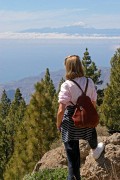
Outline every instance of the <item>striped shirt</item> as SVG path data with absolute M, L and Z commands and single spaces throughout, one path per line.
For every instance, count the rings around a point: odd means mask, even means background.
M 61 85 L 61 89 L 59 93 L 59 98 L 58 102 L 61 103 L 66 104 L 66 108 L 64 114 L 61 126 L 62 139 L 64 143 L 65 142 L 72 140 L 80 140 L 78 139 L 90 140 L 92 137 L 92 133 L 94 129 L 95 128 L 78 128 L 74 126 L 74 123 L 72 119 L 72 116 L 74 112 L 75 107 L 72 105 L 71 105 L 70 101 L 72 101 L 75 105 L 77 100 L 77 99 L 81 92 L 79 88 L 72 82 L 68 80 Z M 95 87 L 93 82 L 90 78 L 89 80 L 87 93 L 86 94 L 90 97 L 92 101 L 96 101 L 97 95 Z M 76 82 L 80 84 L 81 87 L 84 91 L 86 84 L 86 78 L 84 77 L 80 77 L 82 78 L 75 78 Z
M 66 110 L 65 111 L 61 126 L 62 139 L 64 143 L 65 142 L 72 140 L 80 140 L 78 139 L 90 140 L 92 136 L 92 134 L 93 128 L 78 128 L 74 126 L 74 123 L 72 119 L 72 116 L 74 112 L 75 107 L 73 106 L 67 106 Z

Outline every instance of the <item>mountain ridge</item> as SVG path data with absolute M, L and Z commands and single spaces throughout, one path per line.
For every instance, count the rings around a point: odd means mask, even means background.
M 104 36 L 120 36 L 120 30 L 119 28 L 103 29 L 99 29 L 91 27 L 87 27 L 79 25 L 70 25 L 72 26 L 68 25 L 70 26 L 56 27 L 50 27 L 38 28 L 40 29 L 36 28 L 26 29 L 22 31 L 19 32 L 23 33 L 27 33 L 25 32 L 32 33 L 66 33 L 72 35 L 70 34 L 86 35 L 92 35 L 101 36 L 99 35 Z
M 43 77 L 44 79 L 45 72 L 42 72 L 37 76 L 26 77 L 22 79 L 17 81 L 13 81 L 9 83 L 1 84 L 0 85 L 0 98 L 4 89 L 5 89 L 9 98 L 12 99 L 14 98 L 14 94 L 16 89 L 19 88 L 26 102 L 29 103 L 31 96 L 34 92 L 34 85 L 38 82 L 40 82 Z M 107 83 L 109 83 L 110 72 L 110 68 L 108 67 L 100 67 L 97 69 L 101 69 L 101 75 L 100 79 L 103 80 L 103 84 L 99 85 L 98 84 L 98 89 L 103 89 L 105 88 Z M 60 69 L 60 70 L 50 72 L 50 76 L 53 82 L 56 89 L 58 88 L 59 84 L 60 81 L 62 77 L 65 78 L 65 71 L 64 69 Z

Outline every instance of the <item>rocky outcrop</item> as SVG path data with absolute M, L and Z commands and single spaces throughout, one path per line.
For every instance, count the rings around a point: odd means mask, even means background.
M 40 169 L 51 168 L 55 168 L 66 167 L 67 165 L 66 155 L 65 152 L 64 147 L 63 145 L 55 149 L 51 150 L 44 154 L 44 155 L 41 160 L 37 163 L 34 169 L 34 171 L 39 171 Z
M 41 160 L 37 163 L 34 169 L 34 171 L 39 171 L 40 169 L 51 168 L 67 168 L 67 160 L 65 151 L 63 143 L 61 146 L 55 149 L 53 149 L 44 154 L 44 155 Z M 81 155 L 80 153 L 81 157 L 81 163 L 82 165 L 85 161 L 87 155 L 88 156 L 90 149 L 90 147 L 86 141 L 82 140 L 80 142 Z
M 98 160 L 93 160 L 95 159 L 91 156 L 90 149 L 90 148 L 87 142 L 82 140 L 80 142 L 81 162 L 81 175 L 87 180 L 99 180 L 97 179 L 104 180 L 119 180 L 120 178 L 120 133 L 116 133 L 111 136 L 105 137 L 99 137 L 98 140 L 99 142 L 102 141 L 105 143 L 105 149 L 101 156 Z M 40 169 L 49 168 L 60 168 L 58 167 L 66 168 L 67 166 L 67 161 L 65 152 L 64 147 L 62 144 L 61 146 L 55 149 L 48 151 L 36 165 L 33 172 L 39 171 Z
M 116 133 L 107 138 L 105 137 L 99 138 L 99 142 L 101 138 L 101 140 L 105 143 L 105 149 L 101 156 L 98 160 L 95 161 L 91 155 L 89 152 L 89 154 L 86 158 L 84 166 L 81 168 L 81 172 L 82 176 L 89 180 L 97 180 L 98 178 L 102 180 L 119 180 L 120 178 L 120 133 Z

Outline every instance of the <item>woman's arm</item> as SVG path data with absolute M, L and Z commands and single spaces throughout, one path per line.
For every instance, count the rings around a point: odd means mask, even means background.
M 57 114 L 57 121 L 56 125 L 58 129 L 60 128 L 62 121 L 65 109 L 65 106 L 67 105 L 60 103 L 59 106 Z
M 96 101 L 92 101 L 93 104 L 96 109 Z

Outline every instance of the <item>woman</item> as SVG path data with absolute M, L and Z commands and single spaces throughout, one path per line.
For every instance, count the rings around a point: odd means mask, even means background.
M 95 159 L 99 158 L 104 148 L 104 144 L 102 142 L 98 144 L 96 129 L 94 128 L 78 128 L 74 126 L 74 121 L 73 123 L 72 117 L 75 108 L 73 104 L 76 104 L 77 99 L 81 92 L 74 82 L 71 81 L 72 79 L 78 83 L 81 87 L 84 91 L 85 90 L 87 78 L 84 75 L 81 62 L 79 56 L 75 55 L 71 55 L 73 56 L 68 56 L 65 60 L 66 76 L 66 80 L 61 86 L 61 87 L 58 98 L 59 106 L 57 116 L 57 128 L 61 131 L 62 135 L 62 140 L 63 140 L 67 156 L 68 162 L 68 180 L 77 179 L 75 180 L 80 180 L 80 156 L 79 143 L 79 139 L 83 139 L 88 141 L 92 150 L 92 154 Z M 95 107 L 96 105 L 97 94 L 96 91 L 95 86 L 92 80 L 93 79 L 88 78 L 88 86 L 86 94 L 90 97 L 92 102 Z

